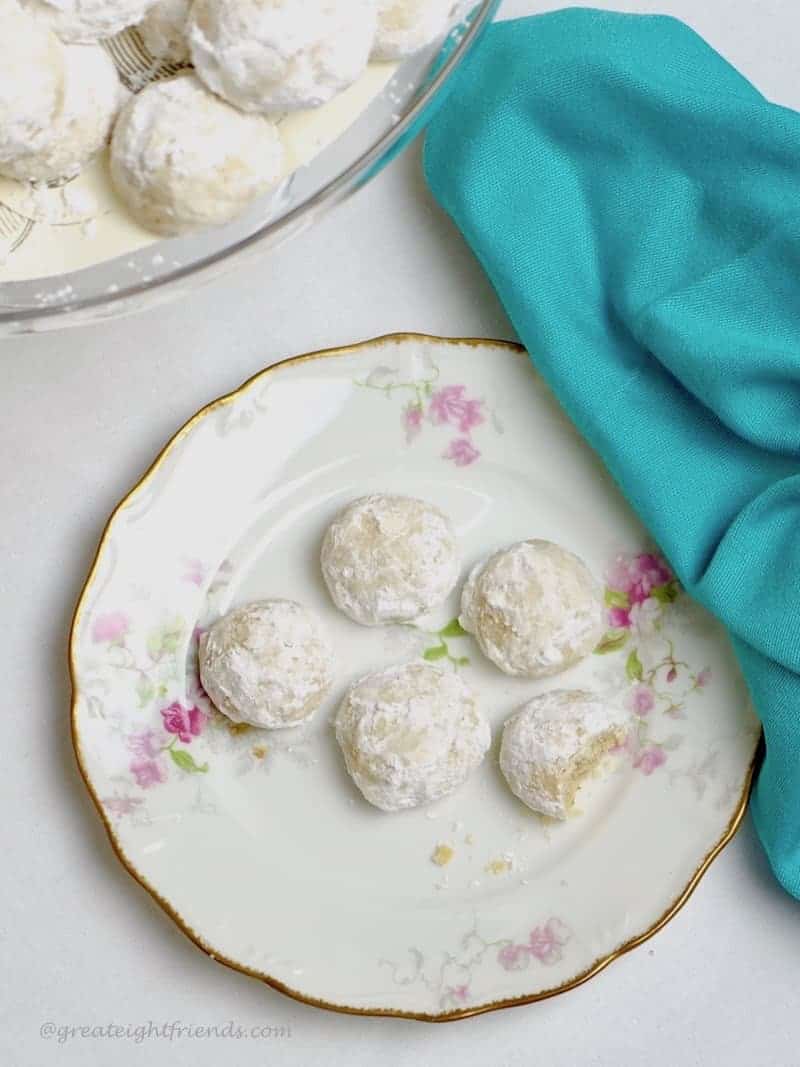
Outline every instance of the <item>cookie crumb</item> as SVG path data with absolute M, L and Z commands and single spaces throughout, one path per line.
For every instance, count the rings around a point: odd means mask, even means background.
M 484 868 L 485 871 L 494 875 L 498 875 L 510 872 L 513 868 L 514 864 L 513 856 L 507 855 L 489 861 Z
M 433 863 L 439 867 L 443 867 L 450 863 L 455 854 L 455 850 L 449 845 L 445 843 L 438 843 L 435 848 L 430 858 Z

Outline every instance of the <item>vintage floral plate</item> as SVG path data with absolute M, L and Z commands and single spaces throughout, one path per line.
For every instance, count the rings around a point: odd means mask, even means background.
M 108 523 L 76 615 L 71 642 L 74 741 L 81 769 L 122 863 L 206 953 L 306 1002 L 346 1011 L 450 1020 L 569 989 L 657 930 L 679 908 L 742 817 L 759 732 L 728 642 L 713 620 L 690 602 L 603 470 L 560 411 L 522 350 L 508 343 L 401 335 L 286 361 L 203 410 L 180 431 Z M 593 656 L 556 679 L 536 682 L 507 678 L 490 665 L 456 623 L 457 598 L 416 627 L 362 628 L 335 611 L 321 580 L 317 554 L 324 528 L 339 507 L 359 494 L 380 490 L 419 495 L 451 515 L 463 546 L 464 569 L 488 551 L 524 537 L 551 538 L 579 554 L 604 581 L 609 629 Z M 493 724 L 495 743 L 485 762 L 459 792 L 427 809 L 388 815 L 368 806 L 348 780 L 329 724 L 348 682 L 367 670 L 419 657 L 464 674 Z M 309 727 L 272 733 L 235 727 L 213 710 L 197 681 L 197 636 L 233 604 L 262 596 L 296 597 L 321 615 L 337 650 L 338 676 L 330 699 Z M 503 718 L 535 692 L 561 685 L 593 687 L 630 706 L 634 723 L 629 740 L 579 793 L 579 811 L 563 825 L 537 817 L 511 795 L 497 770 L 497 740 Z

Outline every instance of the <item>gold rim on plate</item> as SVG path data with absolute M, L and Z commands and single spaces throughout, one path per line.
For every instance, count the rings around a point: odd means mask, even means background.
M 126 870 L 175 923 L 191 942 L 213 960 L 263 983 L 301 1003 L 342 1014 L 407 1019 L 428 1022 L 451 1022 L 506 1008 L 534 1003 L 570 991 L 596 976 L 617 959 L 644 943 L 661 930 L 685 905 L 711 864 L 736 834 L 745 814 L 760 749 L 759 744 L 750 764 L 739 801 L 724 833 L 707 854 L 681 893 L 650 928 L 598 959 L 580 974 L 560 986 L 538 992 L 438 1014 L 378 1008 L 361 1008 L 333 1003 L 306 995 L 271 976 L 236 962 L 216 952 L 140 874 L 124 852 L 89 778 L 84 762 L 78 733 L 76 712 L 79 695 L 76 660 L 77 632 L 86 599 L 115 520 L 118 515 L 149 482 L 172 451 L 197 424 L 219 408 L 234 402 L 254 385 L 281 368 L 317 359 L 348 355 L 367 347 L 406 340 L 420 340 L 443 344 L 474 346 L 493 345 L 528 356 L 523 346 L 512 341 L 482 338 L 454 338 L 408 332 L 385 335 L 364 341 L 286 358 L 255 374 L 236 389 L 214 400 L 191 417 L 171 438 L 142 477 L 115 507 L 105 525 L 88 575 L 78 599 L 70 629 L 68 663 L 72 691 L 70 715 L 71 739 L 80 774 L 103 824 L 115 855 Z

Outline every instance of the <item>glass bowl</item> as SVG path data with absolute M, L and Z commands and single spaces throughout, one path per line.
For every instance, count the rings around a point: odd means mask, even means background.
M 500 0 L 471 1 L 458 7 L 449 36 L 403 62 L 384 89 L 341 136 L 306 165 L 294 172 L 273 194 L 252 206 L 245 215 L 228 225 L 181 238 L 157 241 L 133 252 L 78 271 L 0 284 L 0 336 L 48 330 L 110 318 L 150 308 L 216 277 L 231 266 L 257 256 L 307 228 L 325 212 L 364 185 L 417 134 L 445 92 L 448 81 L 491 20 Z

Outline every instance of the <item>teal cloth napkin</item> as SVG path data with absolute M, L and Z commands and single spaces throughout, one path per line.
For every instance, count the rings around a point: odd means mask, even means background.
M 752 817 L 776 875 L 788 891 L 800 898 L 800 114 L 772 104 L 688 27 L 675 19 L 573 9 L 494 25 L 458 74 L 426 137 L 425 169 L 432 192 L 454 219 L 485 269 L 523 342 L 573 421 L 597 452 L 670 561 L 687 591 L 726 624 L 763 724 L 767 749 L 752 800 Z

